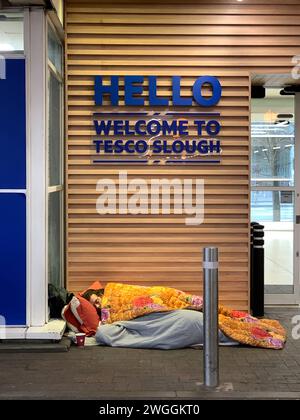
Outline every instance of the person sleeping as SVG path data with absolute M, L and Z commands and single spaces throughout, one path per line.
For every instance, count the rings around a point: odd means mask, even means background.
M 96 309 L 100 317 L 101 317 L 101 301 L 104 294 L 104 289 L 100 288 L 102 289 L 89 289 L 82 294 L 82 298 L 83 297 L 91 303 Z
M 202 297 L 186 293 L 177 289 L 157 286 L 149 287 L 116 283 L 108 283 L 104 289 L 89 289 L 81 295 L 96 308 L 101 320 L 101 325 L 97 330 L 95 338 L 99 344 L 117 347 L 155 348 L 170 349 L 188 347 L 203 343 L 203 317 L 202 310 L 203 302 Z M 235 311 L 219 305 L 219 339 L 221 344 L 235 344 L 239 343 L 259 347 L 278 349 L 282 349 L 286 340 L 286 334 L 284 329 L 277 320 L 256 319 L 246 312 Z

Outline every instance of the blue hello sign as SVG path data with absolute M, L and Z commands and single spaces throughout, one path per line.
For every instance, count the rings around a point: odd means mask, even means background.
M 93 141 L 94 148 L 97 158 L 92 163 L 112 164 L 127 163 L 150 164 L 175 164 L 220 163 L 219 155 L 221 151 L 220 141 L 217 137 L 221 130 L 221 125 L 218 119 L 221 113 L 213 112 L 206 112 L 207 108 L 216 107 L 222 96 L 222 87 L 220 81 L 214 76 L 202 76 L 195 79 L 189 98 L 181 95 L 181 76 L 173 76 L 170 97 L 163 97 L 158 95 L 157 83 L 158 79 L 156 76 L 124 76 L 122 81 L 124 90 L 124 106 L 128 106 L 143 108 L 143 111 L 122 111 L 120 103 L 120 86 L 121 76 L 111 76 L 108 84 L 104 84 L 103 76 L 95 76 L 95 106 L 104 107 L 104 100 L 108 99 L 111 106 L 118 107 L 116 111 L 93 113 L 93 122 L 96 136 Z M 168 106 L 177 107 L 188 107 L 193 109 L 186 111 L 170 111 Z M 203 88 L 208 86 L 212 94 L 203 96 Z M 156 112 L 154 107 L 166 107 L 167 111 Z M 147 90 L 144 82 L 147 81 Z

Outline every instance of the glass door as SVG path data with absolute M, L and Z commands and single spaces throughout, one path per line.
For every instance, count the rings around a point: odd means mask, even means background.
M 63 147 L 64 143 L 63 94 L 64 83 L 63 74 L 63 47 L 53 25 L 48 19 L 48 166 L 48 230 L 48 283 L 61 288 L 64 284 L 64 211 L 64 169 L 63 162 L 64 158 Z
M 285 96 L 280 95 L 281 89 L 266 88 L 266 97 L 262 99 L 252 99 L 251 120 L 251 138 L 252 146 L 251 181 L 252 186 L 251 197 L 251 220 L 265 225 L 265 301 L 269 304 L 280 304 L 297 303 L 299 295 L 299 276 L 298 263 L 299 257 L 298 236 L 296 228 L 296 196 L 297 178 L 295 158 L 296 154 L 295 115 L 295 95 Z

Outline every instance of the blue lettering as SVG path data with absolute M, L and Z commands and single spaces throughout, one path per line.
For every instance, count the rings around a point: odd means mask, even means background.
M 125 151 L 128 153 L 133 153 L 135 152 L 134 148 L 130 148 L 130 146 L 134 146 L 134 141 L 130 140 L 128 140 L 125 144 Z
M 122 153 L 124 150 L 123 144 L 123 140 L 119 140 L 115 141 L 115 153 L 118 154 Z
M 220 153 L 221 151 L 221 147 L 220 140 L 218 140 L 214 142 L 210 142 L 209 146 L 210 152 L 211 153 L 215 152 Z
M 219 122 L 215 120 L 210 120 L 212 121 L 208 121 L 206 128 L 207 133 L 211 136 L 215 136 L 219 134 L 221 129 L 221 126 Z
M 111 127 L 112 121 L 108 120 L 109 121 L 105 121 L 101 120 L 99 125 L 99 121 L 95 120 L 94 119 L 94 124 L 97 135 L 101 135 L 103 134 L 107 136 L 109 134 Z
M 137 141 L 135 145 L 135 148 L 138 153 L 142 153 L 141 154 L 146 152 L 148 148 L 147 142 L 143 140 L 139 140 L 141 141 Z
M 119 77 L 117 76 L 111 76 L 111 84 L 109 85 L 103 85 L 103 80 L 102 76 L 96 76 L 95 79 L 95 103 L 98 107 L 103 105 L 103 94 L 110 95 L 110 101 L 113 106 L 118 106 L 119 102 Z
M 220 101 L 222 93 L 222 89 L 221 85 L 219 81 L 216 77 L 210 76 L 200 76 L 195 82 L 193 88 L 193 95 L 196 102 L 201 106 L 206 107 L 210 107 L 214 106 Z M 202 96 L 202 87 L 206 84 L 207 84 L 211 86 L 212 90 L 212 95 L 210 98 L 206 98 Z
M 123 121 L 121 120 L 115 120 L 114 123 L 114 135 L 123 135 Z
M 126 120 L 128 121 L 125 121 L 125 135 L 135 135 L 135 130 L 130 129 L 130 121 Z
M 173 93 L 173 106 L 191 106 L 192 104 L 192 98 L 183 98 L 180 96 L 181 86 L 180 87 L 181 77 L 179 76 L 174 76 L 172 77 Z
M 172 148 L 168 145 L 167 141 L 164 140 L 163 143 L 163 153 L 167 154 L 171 154 L 172 152 Z
M 197 127 L 197 134 L 198 136 L 202 136 L 203 128 L 204 125 L 205 127 L 205 121 L 203 120 L 195 120 L 194 123 Z
M 157 97 L 157 80 L 156 76 L 150 76 L 148 77 L 149 83 L 149 105 L 152 106 L 168 106 L 169 102 L 167 98 L 161 98 Z
M 156 135 L 160 132 L 161 128 L 161 126 L 159 122 L 154 120 L 147 122 L 147 132 L 152 135 Z M 154 125 L 154 129 L 153 127 Z
M 200 76 L 195 82 L 192 88 L 193 97 L 181 97 L 181 76 L 172 76 L 172 98 L 174 106 L 192 106 L 193 100 L 202 107 L 210 107 L 214 106 L 220 101 L 222 93 L 222 87 L 219 80 L 213 76 Z M 98 107 L 103 105 L 104 95 L 109 95 L 111 104 L 114 106 L 119 106 L 119 76 L 110 76 L 110 85 L 103 85 L 103 76 L 95 76 L 95 103 Z M 125 105 L 134 106 L 144 106 L 145 99 L 142 95 L 144 90 L 143 86 L 144 80 L 144 76 L 124 76 Z M 169 106 L 169 98 L 165 97 L 159 97 L 157 94 L 157 76 L 148 76 L 149 94 L 149 106 Z M 211 96 L 205 98 L 202 94 L 203 85 L 208 85 L 212 91 Z
M 202 154 L 206 154 L 208 153 L 208 149 L 207 140 L 203 140 L 198 143 L 198 151 Z
M 95 144 L 96 148 L 96 153 L 100 153 L 101 149 L 101 144 L 102 146 L 103 142 L 102 140 L 94 140 L 93 143 Z
M 186 135 L 190 134 L 188 132 L 188 121 L 179 121 L 179 134 L 182 135 Z
M 162 122 L 163 130 L 163 134 L 166 135 L 171 134 L 176 135 L 177 133 L 177 122 L 178 121 L 174 120 L 170 123 L 166 120 L 163 120 Z
M 135 125 L 135 129 L 137 134 L 140 135 L 146 135 L 146 131 L 144 129 L 142 132 L 141 127 L 141 126 L 145 126 L 146 123 L 145 120 L 138 120 Z
M 144 98 L 140 97 L 138 98 L 133 96 L 136 95 L 141 95 L 143 92 L 143 86 L 141 85 L 135 85 L 138 84 L 142 84 L 144 80 L 144 77 L 140 76 L 125 76 L 124 80 L 125 98 L 125 105 L 138 106 L 140 106 L 144 105 Z
M 107 140 L 105 141 L 104 142 L 104 149 L 105 153 L 113 153 L 113 146 L 112 142 L 113 144 L 112 140 Z
M 174 153 L 180 154 L 182 153 L 184 149 L 184 145 L 182 141 L 178 140 L 177 140 L 173 142 L 172 147 Z
M 161 140 L 155 140 L 153 143 L 153 153 L 158 154 L 159 154 L 163 151 L 162 150 Z
M 192 143 L 191 145 L 189 141 L 186 141 L 185 144 L 185 149 L 188 154 L 194 154 L 196 152 L 197 148 L 196 141 L 192 141 Z

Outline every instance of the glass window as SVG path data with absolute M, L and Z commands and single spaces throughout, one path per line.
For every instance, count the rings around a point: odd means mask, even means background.
M 259 222 L 263 224 L 267 222 L 289 222 L 293 223 L 294 217 L 294 191 L 252 191 L 251 202 L 251 220 Z
M 282 293 L 293 293 L 294 289 L 293 285 L 294 269 L 294 264 L 293 260 L 294 252 L 294 211 L 295 193 L 292 191 L 258 191 L 252 191 L 251 202 L 251 220 L 261 223 L 265 226 L 265 288 L 265 292 L 273 294 Z
M 0 52 L 24 52 L 24 21 L 22 13 L 18 13 L 8 12 L 2 13 L 0 9 Z
M 50 61 L 55 68 L 59 73 L 60 74 L 62 74 L 63 58 L 63 49 L 61 44 L 54 32 L 51 26 L 49 24 L 48 35 L 48 57 Z
M 63 203 L 64 199 L 63 172 L 63 139 L 63 82 L 62 65 L 63 49 L 51 25 L 50 21 L 48 21 L 48 123 L 49 127 L 48 132 L 48 155 L 49 177 L 48 202 L 48 282 L 59 287 L 64 284 L 63 274 L 64 268 L 64 247 L 63 234 L 64 230 L 63 219 Z
M 49 194 L 48 209 L 48 282 L 59 287 L 60 287 L 62 283 L 62 216 L 62 191 L 58 191 L 53 193 Z
M 281 187 L 294 186 L 294 169 L 295 155 L 294 157 L 295 144 L 294 131 L 295 133 L 294 120 L 294 97 L 276 98 L 268 97 L 264 99 L 256 99 L 252 100 L 252 121 L 251 128 L 252 150 L 252 186 L 277 186 Z
M 265 242 L 264 246 L 265 252 L 265 294 L 294 294 L 294 238 L 295 202 L 295 135 L 294 96 L 280 96 L 280 89 L 266 88 L 266 97 L 262 99 L 252 99 L 251 139 L 252 143 L 251 178 L 252 185 L 251 202 L 251 221 L 260 222 L 265 228 Z
M 51 186 L 62 185 L 62 165 L 61 161 L 62 157 L 62 96 L 62 85 L 61 83 L 50 70 L 49 75 L 49 185 Z

